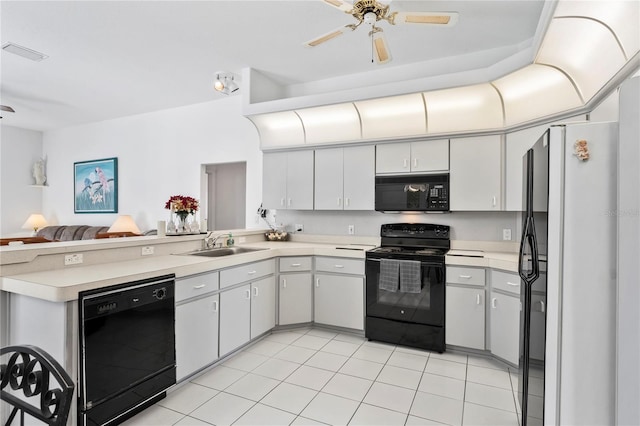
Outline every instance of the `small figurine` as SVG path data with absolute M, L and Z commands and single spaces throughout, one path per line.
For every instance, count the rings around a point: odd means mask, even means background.
M 586 140 L 577 140 L 574 144 L 574 154 L 579 160 L 584 161 L 588 160 L 590 156 Z
M 41 158 L 41 159 L 37 161 L 33 164 L 33 169 L 32 169 L 34 180 L 35 178 L 36 185 L 44 185 L 46 181 L 45 170 L 45 160 Z

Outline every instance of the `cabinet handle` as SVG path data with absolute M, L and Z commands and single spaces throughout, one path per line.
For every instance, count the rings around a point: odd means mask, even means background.
M 283 287 L 284 288 L 286 288 L 286 279 L 282 279 Z
M 213 301 L 212 304 L 213 308 L 213 312 L 218 312 L 218 301 Z
M 252 288 L 254 289 L 254 297 L 257 297 L 259 295 L 259 291 L 257 286 Z
M 339 264 L 337 264 L 333 266 L 336 267 L 334 268 L 340 269 L 344 268 L 344 266 Z
M 256 274 L 256 271 L 254 270 L 252 271 L 248 271 L 248 275 L 252 275 Z
M 251 293 L 249 289 L 245 290 L 246 292 L 246 298 L 247 300 L 250 299 L 251 295 Z
M 205 284 L 201 284 L 199 285 L 193 286 L 194 289 L 201 289 L 207 286 Z
M 318 279 L 320 278 L 316 279 L 316 288 L 318 288 L 320 283 L 320 279 Z
M 281 206 L 285 206 L 285 199 L 283 198 L 281 198 L 280 203 Z
M 497 203 L 497 198 L 498 197 L 494 196 L 492 198 L 492 206 L 495 207 L 496 207 Z
M 337 206 L 340 206 L 341 204 L 341 199 L 339 196 L 337 199 Z
M 507 284 L 511 286 L 518 286 L 521 284 L 519 283 L 514 283 L 507 281 Z
M 470 275 L 459 275 L 459 278 L 464 279 L 470 279 L 473 277 Z
M 292 200 L 291 198 L 288 198 L 287 202 L 287 206 L 291 206 Z
M 497 298 L 492 298 L 491 306 L 495 309 L 497 306 Z
M 544 313 L 545 311 L 545 305 L 544 301 L 540 301 L 540 304 L 541 308 L 540 312 Z
M 299 263 L 293 263 L 289 266 L 294 267 L 298 267 L 302 265 Z
M 405 159 L 403 161 L 403 168 L 407 168 L 408 166 L 408 161 L 409 160 Z
M 481 298 L 480 294 L 477 294 L 476 300 L 476 304 L 479 305 L 481 304 Z
M 350 202 L 350 199 L 346 197 L 345 198 L 345 206 L 349 206 Z
M 418 159 L 416 158 L 414 158 L 414 162 L 413 162 L 414 164 L 413 165 L 415 169 L 418 165 Z

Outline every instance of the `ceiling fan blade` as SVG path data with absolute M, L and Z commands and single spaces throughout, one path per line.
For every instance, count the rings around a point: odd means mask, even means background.
M 400 23 L 398 24 L 428 24 L 442 26 L 452 26 L 456 24 L 458 20 L 458 13 L 454 12 L 396 12 L 392 24 Z
M 379 64 L 385 64 L 391 60 L 391 56 L 386 39 L 381 29 L 373 33 L 373 51 L 375 60 Z
M 347 13 L 353 9 L 353 4 L 347 1 L 339 0 L 323 0 L 324 2 L 325 3 L 342 11 Z
M 356 27 L 352 24 L 348 25 L 342 26 L 336 29 L 304 43 L 305 46 L 310 47 L 314 47 L 318 45 L 333 39 L 345 33 L 352 32 Z

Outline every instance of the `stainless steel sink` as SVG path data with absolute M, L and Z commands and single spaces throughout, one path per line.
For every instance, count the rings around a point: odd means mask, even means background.
M 198 250 L 190 252 L 184 254 L 191 255 L 209 257 L 216 257 L 227 256 L 237 254 L 246 253 L 264 250 L 267 250 L 267 248 L 256 248 L 233 246 L 235 247 L 226 247 L 207 249 Z

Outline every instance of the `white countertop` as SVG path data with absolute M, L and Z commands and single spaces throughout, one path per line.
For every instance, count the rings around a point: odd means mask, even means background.
M 365 259 L 365 251 L 374 247 L 374 245 L 341 243 L 288 241 L 284 242 L 272 242 L 262 241 L 243 244 L 239 246 L 264 248 L 265 250 L 212 258 L 207 257 L 175 254 L 152 256 L 130 260 L 98 264 L 73 266 L 59 269 L 5 276 L 0 279 L 0 290 L 34 297 L 54 302 L 64 302 L 78 299 L 78 292 L 172 273 L 180 277 L 226 268 L 241 264 L 284 256 L 329 256 L 360 259 Z M 473 246 L 473 250 L 455 249 L 450 250 L 446 257 L 446 264 L 495 268 L 513 272 L 517 271 L 518 257 L 517 253 L 479 250 Z
M 265 248 L 265 250 L 212 258 L 208 257 L 185 255 L 173 255 L 153 256 L 133 260 L 82 266 L 76 266 L 50 271 L 35 272 L 3 277 L 0 281 L 0 290 L 34 297 L 55 302 L 64 302 L 78 299 L 78 292 L 166 274 L 174 273 L 179 277 L 221 269 L 241 264 L 284 256 L 331 256 L 364 259 L 366 250 L 374 246 L 293 242 L 265 242 L 267 241 L 241 245 L 249 247 Z

